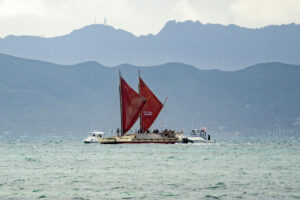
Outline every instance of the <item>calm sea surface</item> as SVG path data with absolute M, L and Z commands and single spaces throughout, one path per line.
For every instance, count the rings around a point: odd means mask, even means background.
M 281 138 L 273 139 L 267 138 L 258 140 L 253 138 L 236 139 L 219 141 L 215 144 L 196 145 L 132 144 L 115 145 L 83 144 L 81 140 L 54 137 L 45 139 L 21 138 L 12 140 L 6 137 L 0 137 L 0 199 L 134 199 L 280 199 L 300 199 L 300 138 Z

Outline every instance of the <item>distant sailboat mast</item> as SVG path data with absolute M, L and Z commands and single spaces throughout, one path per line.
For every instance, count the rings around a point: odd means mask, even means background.
M 122 124 L 123 120 L 123 119 L 122 115 L 123 117 L 122 110 L 122 96 L 121 81 L 121 73 L 119 69 L 119 80 L 120 78 L 119 90 L 120 104 L 120 113 L 121 121 L 120 119 L 121 125 L 121 135 L 123 135 L 123 122 Z
M 141 113 L 140 114 L 139 120 L 140 118 L 139 122 L 140 120 L 140 130 L 139 131 L 143 132 L 142 129 L 142 119 L 143 109 Z M 140 82 L 139 80 L 138 87 L 138 91 L 141 96 L 141 94 Z M 140 70 L 138 70 L 138 77 L 140 81 Z

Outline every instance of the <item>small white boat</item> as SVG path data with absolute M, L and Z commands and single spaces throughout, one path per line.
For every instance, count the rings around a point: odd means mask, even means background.
M 98 139 L 102 138 L 102 136 L 106 133 L 99 131 L 94 131 L 96 130 L 92 131 L 91 132 L 92 135 L 83 140 L 84 143 L 100 143 L 100 140 Z
M 210 135 L 207 135 L 206 132 L 206 128 L 202 128 L 200 131 L 197 129 L 193 129 L 191 132 L 190 136 L 185 138 L 182 138 L 181 143 L 216 143 L 216 140 L 211 140 Z

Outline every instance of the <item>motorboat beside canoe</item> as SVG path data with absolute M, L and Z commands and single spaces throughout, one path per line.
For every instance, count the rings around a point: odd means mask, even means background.
M 211 140 L 211 136 L 210 135 L 206 133 L 206 128 L 201 128 L 201 130 L 195 129 L 193 129 L 188 137 L 183 137 L 178 141 L 181 143 L 216 143 L 216 140 Z

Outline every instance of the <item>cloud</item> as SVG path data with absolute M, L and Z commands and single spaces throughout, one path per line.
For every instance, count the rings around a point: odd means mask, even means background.
M 231 11 L 237 21 L 237 23 L 252 27 L 263 26 L 271 24 L 279 24 L 295 22 L 298 23 L 300 22 L 300 0 L 287 0 L 283 1 L 273 0 L 240 0 L 235 2 L 231 6 Z
M 137 35 L 142 35 L 150 33 L 157 33 L 164 25 L 167 21 L 172 20 L 184 21 L 185 20 L 198 20 L 204 23 L 214 23 L 227 24 L 232 23 L 246 27 L 258 27 L 273 24 L 292 23 L 290 22 L 300 23 L 300 0 L 286 0 L 282 1 L 276 0 L 227 0 L 225 1 L 215 0 L 113 0 L 44 0 L 0 0 L 0 36 L 4 36 L 10 34 L 21 34 L 53 36 L 58 35 L 65 34 L 75 29 L 94 23 L 96 18 L 98 23 L 102 23 L 105 16 L 109 25 L 127 30 Z
M 172 9 L 174 13 L 175 13 L 178 18 L 178 19 L 182 19 L 186 20 L 191 19 L 199 19 L 199 14 L 198 16 L 199 10 L 197 13 L 197 9 L 192 5 L 191 1 L 187 0 L 179 0 Z
M 13 0 L 7 1 L 2 0 L 1 2 L 2 6 L 0 6 L 0 18 L 1 20 L 13 17 L 21 17 L 24 15 L 35 15 L 40 16 L 46 14 L 43 6 L 40 1 L 30 0 L 25 1 L 19 0 Z

